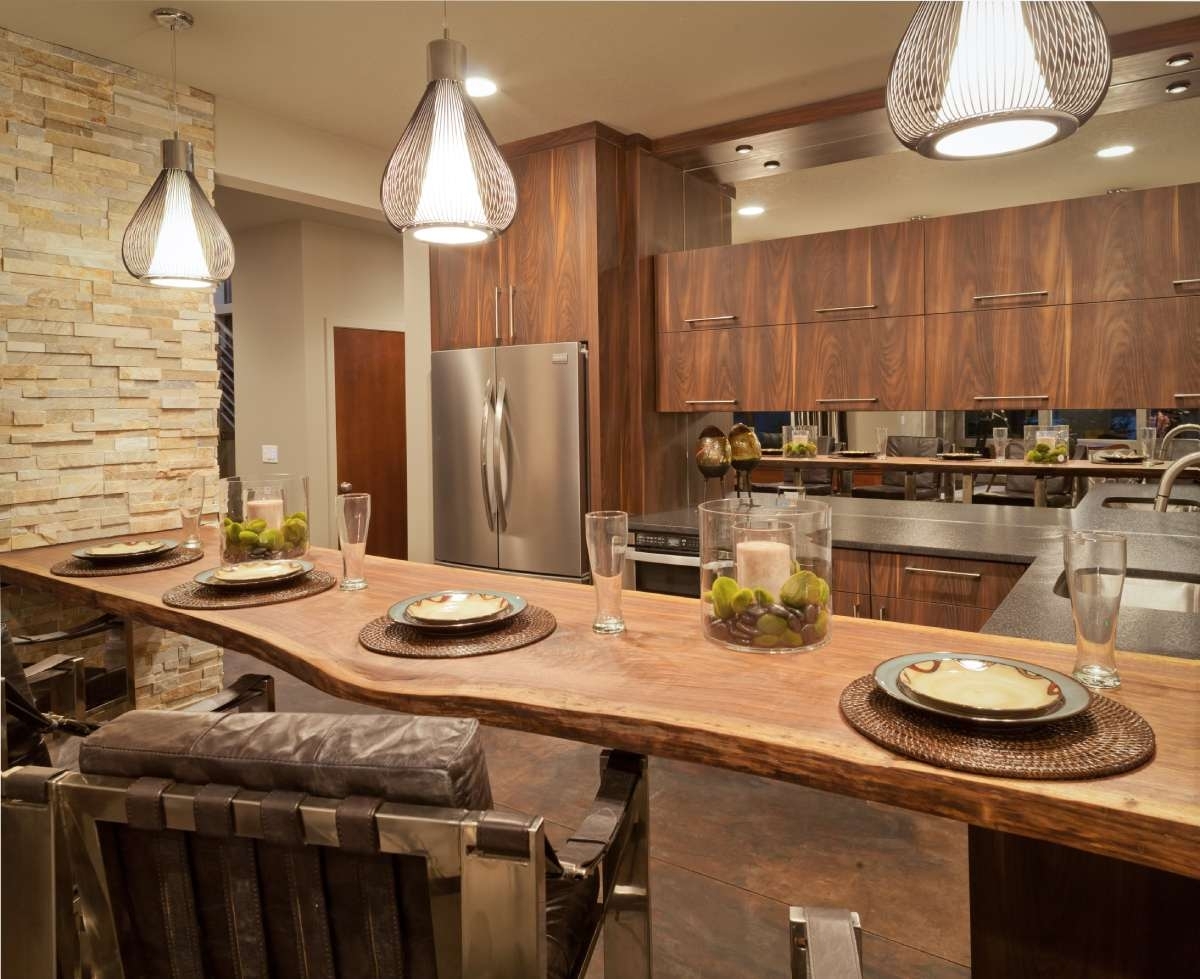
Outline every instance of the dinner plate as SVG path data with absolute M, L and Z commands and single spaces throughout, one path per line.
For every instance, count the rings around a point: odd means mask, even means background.
M 104 544 L 90 545 L 72 552 L 75 558 L 98 563 L 103 563 L 142 560 L 154 556 L 160 556 L 176 548 L 178 544 L 176 540 L 162 539 L 130 540 L 109 542 Z
M 467 589 L 449 589 L 413 596 L 396 603 L 388 611 L 389 618 L 398 623 L 432 633 L 459 634 L 483 631 L 502 626 L 526 608 L 527 602 L 518 595 L 492 590 L 485 592 Z M 475 602 L 467 603 L 473 596 L 480 596 L 504 602 L 496 611 L 488 613 Z M 411 607 L 420 604 L 421 608 L 414 614 Z M 437 609 L 438 605 L 446 607 L 439 613 Z M 436 614 L 443 614 L 444 618 L 437 618 Z
M 308 561 L 292 559 L 279 559 L 244 562 L 207 569 L 195 575 L 193 580 L 202 585 L 228 589 L 246 589 L 273 586 L 295 580 L 313 570 L 314 565 Z
M 900 703 L 929 713 L 987 726 L 1015 727 L 1044 724 L 1074 716 L 1087 708 L 1091 700 L 1091 693 L 1079 682 L 1064 674 L 1030 663 L 982 654 L 940 651 L 908 654 L 882 662 L 873 673 L 879 688 Z M 912 667 L 938 661 L 956 661 L 967 666 L 957 673 L 958 679 L 948 679 L 955 674 L 947 673 L 937 682 L 926 679 L 937 674 L 927 668 L 919 671 Z M 1005 671 L 990 672 L 996 667 L 1008 667 Z
M 840 450 L 837 454 L 840 456 L 850 458 L 868 458 L 877 456 L 877 453 L 871 450 Z
M 944 460 L 971 460 L 981 458 L 981 454 L 974 452 L 952 452 L 946 452 L 938 453 L 938 458 Z
M 1125 464 L 1144 464 L 1148 458 L 1144 455 L 1139 453 L 1119 452 L 1098 452 L 1093 457 L 1095 461 L 1106 463 Z

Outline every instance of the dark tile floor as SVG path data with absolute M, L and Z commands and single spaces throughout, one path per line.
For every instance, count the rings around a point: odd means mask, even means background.
M 785 979 L 788 975 L 788 904 L 832 905 L 857 909 L 864 924 L 864 957 L 868 979 L 968 979 L 966 832 L 961 824 L 773 781 L 685 763 L 654 759 L 651 764 L 652 889 L 655 979 Z M 597 749 L 589 745 L 485 727 L 489 771 L 497 805 L 545 817 L 551 842 L 563 840 L 585 813 L 596 785 Z M 226 683 L 248 671 L 276 676 L 278 710 L 367 713 L 376 709 L 335 698 L 245 655 L 225 652 Z M 602 979 L 603 961 L 593 961 L 588 979 Z

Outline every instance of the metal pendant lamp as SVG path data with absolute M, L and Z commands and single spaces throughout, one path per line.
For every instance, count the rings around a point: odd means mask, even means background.
M 1106 29 L 1091 3 L 1074 0 L 964 0 L 960 2 L 921 2 L 896 52 L 885 94 L 891 128 L 904 145 L 937 160 L 1000 156 L 1051 143 L 1071 135 L 1095 113 L 1107 91 L 1111 75 L 1111 54 Z
M 388 222 L 400 232 L 411 230 L 417 239 L 440 244 L 473 244 L 496 237 L 512 223 L 518 202 L 512 173 L 463 85 L 466 65 L 466 47 L 445 34 L 428 45 L 428 87 L 388 161 L 381 183 L 381 205 Z
M 122 240 L 122 258 L 126 268 L 135 278 L 153 285 L 182 288 L 211 288 L 231 275 L 234 265 L 234 250 L 231 238 L 194 176 L 194 153 L 192 143 L 178 137 L 178 120 L 175 41 L 177 32 L 191 28 L 194 19 L 185 11 L 168 8 L 153 11 L 154 18 L 172 33 L 172 95 L 176 121 L 174 138 L 162 140 L 163 168 L 127 227 Z

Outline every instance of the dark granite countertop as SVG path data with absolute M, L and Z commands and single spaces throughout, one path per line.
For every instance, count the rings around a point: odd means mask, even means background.
M 983 632 L 1067 643 L 1075 641 L 1069 600 L 1054 593 L 1054 586 L 1063 569 L 1060 534 L 1065 530 L 1106 530 L 1127 534 L 1128 571 L 1153 576 L 1178 575 L 1200 580 L 1200 514 L 1153 512 L 1103 507 L 1106 497 L 1153 498 L 1155 487 L 1129 484 L 1099 484 L 1073 510 L 821 497 L 833 507 L 834 546 L 1021 563 L 1029 568 L 984 626 Z M 1119 620 L 1118 647 L 1200 659 L 1200 614 L 1145 609 L 1124 605 Z M 682 534 L 697 531 L 695 509 L 630 517 L 630 529 Z M 1200 487 L 1177 486 L 1174 498 L 1200 500 Z

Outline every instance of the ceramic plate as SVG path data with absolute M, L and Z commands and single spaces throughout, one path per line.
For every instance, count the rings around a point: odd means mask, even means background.
M 1098 452 L 1094 456 L 1095 461 L 1106 463 L 1125 464 L 1141 464 L 1146 462 L 1146 456 L 1140 453 L 1115 451 L 1113 452 Z
M 867 458 L 874 457 L 878 454 L 871 450 L 847 450 L 840 450 L 836 455 L 849 458 Z
M 495 591 L 483 593 L 462 589 L 451 589 L 411 597 L 395 604 L 389 609 L 388 614 L 393 621 L 430 632 L 461 633 L 486 630 L 502 625 L 524 610 L 527 604 L 523 598 L 513 594 Z
M 1012 727 L 1046 723 L 1074 716 L 1089 706 L 1091 696 L 1088 690 L 1076 680 L 1056 671 L 1025 662 L 966 652 L 929 652 L 909 654 L 886 661 L 876 668 L 874 678 L 880 688 L 901 703 L 932 713 L 974 723 Z
M 73 552 L 73 557 L 99 563 L 137 560 L 164 554 L 178 547 L 178 542 L 173 540 L 157 539 L 155 540 L 129 540 L 112 542 L 84 547 Z
M 243 589 L 276 585 L 294 580 L 308 573 L 314 566 L 311 562 L 299 560 L 261 560 L 210 568 L 195 575 L 193 580 L 200 584 L 229 589 Z
M 938 459 L 949 460 L 971 460 L 981 458 L 980 453 L 972 452 L 943 452 L 938 454 Z

